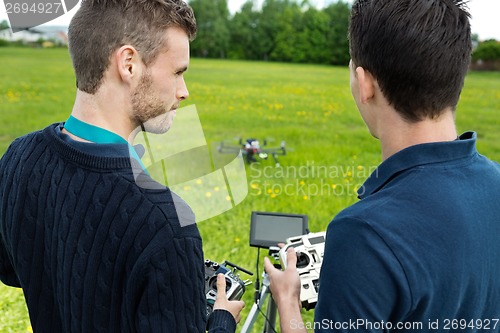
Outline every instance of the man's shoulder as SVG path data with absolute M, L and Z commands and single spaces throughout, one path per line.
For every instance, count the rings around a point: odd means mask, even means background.
M 42 141 L 42 134 L 44 130 L 45 129 L 41 129 L 41 130 L 34 131 L 23 135 L 13 140 L 5 153 L 5 156 L 6 154 L 15 152 L 19 147 L 23 146 L 24 149 L 29 148 L 26 146 L 33 146 L 33 148 L 36 148 L 36 143 L 38 143 L 41 139 Z
M 193 237 L 201 239 L 201 237 L 195 223 L 195 216 L 190 206 L 181 198 L 168 188 L 164 188 L 163 190 L 146 190 L 138 187 L 143 196 L 155 209 L 155 214 L 165 221 L 169 221 L 169 226 L 176 237 Z
M 0 169 L 4 172 L 14 172 L 21 164 L 25 160 L 32 156 L 44 153 L 46 150 L 46 145 L 43 144 L 43 130 L 38 130 L 19 137 L 12 141 L 5 152 L 0 156 Z
M 190 207 L 181 199 L 165 186 L 154 189 L 150 189 L 142 187 L 136 182 L 130 174 L 117 172 L 101 173 L 94 173 L 90 170 L 83 168 L 77 172 L 83 174 L 83 178 L 96 180 L 92 182 L 86 182 L 87 192 L 107 198 L 107 206 L 112 206 L 119 216 L 123 223 L 129 223 L 142 225 L 141 229 L 156 230 L 153 232 L 161 237 L 172 238 L 179 238 L 188 237 L 201 238 L 197 229 L 194 223 L 194 215 Z M 186 223 L 187 219 L 191 223 Z
M 491 159 L 488 157 L 481 154 L 478 154 L 478 163 L 479 167 L 477 168 L 481 168 L 481 171 L 485 171 L 485 169 L 490 169 L 491 173 L 485 174 L 483 174 L 483 176 L 490 175 L 495 178 L 496 178 L 500 179 L 500 163 L 496 161 Z

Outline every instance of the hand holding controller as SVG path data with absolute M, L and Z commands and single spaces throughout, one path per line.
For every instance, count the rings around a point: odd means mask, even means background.
M 240 313 L 245 304 L 240 300 L 245 292 L 245 283 L 224 264 L 219 264 L 210 260 L 205 260 L 205 292 L 207 300 L 207 304 L 206 309 L 208 318 L 214 309 L 224 309 L 230 312 L 238 323 L 240 319 Z
M 326 236 L 326 232 L 320 232 L 318 233 L 312 233 L 302 236 L 288 238 L 286 243 L 279 252 L 280 259 L 284 269 L 287 267 L 287 249 L 294 248 L 297 255 L 297 260 L 296 267 L 300 278 L 301 286 L 300 299 L 302 303 L 302 307 L 309 310 L 316 306 L 319 287 L 319 276 L 324 254 L 324 244 Z

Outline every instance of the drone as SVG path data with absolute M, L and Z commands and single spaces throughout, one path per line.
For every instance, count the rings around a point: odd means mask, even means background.
M 232 144 L 228 144 L 223 141 L 220 144 L 217 149 L 218 149 L 219 153 L 226 154 L 236 154 L 241 151 L 242 155 L 245 156 L 245 161 L 249 164 L 263 160 L 267 160 L 269 156 L 272 156 L 276 166 L 280 166 L 278 159 L 278 155 L 286 155 L 287 151 L 285 147 L 285 141 L 282 141 L 279 147 L 273 148 L 267 148 L 267 142 L 268 141 L 264 140 L 262 146 L 257 139 L 250 138 L 245 140 L 241 139 L 239 141 L 239 145 Z

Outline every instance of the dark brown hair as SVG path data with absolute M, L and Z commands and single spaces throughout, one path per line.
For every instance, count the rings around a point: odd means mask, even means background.
M 465 8 L 465 2 L 460 0 L 356 0 L 353 5 L 349 33 L 351 58 L 355 66 L 361 66 L 375 77 L 389 103 L 409 122 L 416 122 L 425 118 L 437 118 L 442 110 L 449 107 L 456 108 L 471 58 L 471 39 L 469 14 Z
M 135 47 L 140 54 L 145 65 L 153 63 L 159 53 L 165 46 L 165 30 L 170 27 L 179 27 L 185 31 L 190 40 L 194 39 L 197 30 L 195 17 L 191 7 L 181 0 L 83 0 L 80 8 L 71 21 L 68 34 L 69 38 L 69 50 L 75 72 L 78 89 L 91 94 L 95 93 L 101 85 L 104 73 L 108 67 L 112 52 L 124 45 L 129 44 Z

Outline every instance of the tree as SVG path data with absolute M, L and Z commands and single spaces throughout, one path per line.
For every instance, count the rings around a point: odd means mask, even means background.
M 350 14 L 350 4 L 340 1 L 332 4 L 325 8 L 325 13 L 330 17 L 330 23 L 328 37 L 328 42 L 327 46 L 331 53 L 329 63 L 336 65 L 348 65 L 350 57 L 349 52 L 348 29 Z
M 277 29 L 274 39 L 274 47 L 270 55 L 271 60 L 290 62 L 303 62 L 305 58 L 303 40 L 301 40 L 302 22 L 302 16 L 301 9 L 297 4 L 293 3 L 284 2 L 285 8 L 276 17 L 276 21 L 275 21 Z
M 193 8 L 197 19 L 198 27 L 198 36 L 191 46 L 193 57 L 213 57 L 240 59 L 317 63 L 340 65 L 347 65 L 349 61 L 348 25 L 350 14 L 350 4 L 341 0 L 331 4 L 323 10 L 319 10 L 308 0 L 264 0 L 261 10 L 254 7 L 255 0 L 248 0 L 234 16 L 230 17 L 227 5 L 227 0 L 191 0 L 190 4 Z
M 495 40 L 491 39 L 479 43 L 472 53 L 472 57 L 471 70 L 481 70 L 500 71 L 500 42 Z
M 500 42 L 493 39 L 489 40 L 482 42 L 481 41 L 474 51 L 471 58 L 475 61 L 481 60 L 484 61 L 491 61 L 500 60 Z
M 193 55 L 200 57 L 225 58 L 229 47 L 230 36 L 229 27 L 229 10 L 227 4 L 227 0 L 192 0 L 189 4 L 193 9 L 196 17 L 198 29 L 197 37 L 191 46 Z
M 10 28 L 9 24 L 7 20 L 4 20 L 0 22 L 0 31 L 5 29 L 9 29 Z
M 329 63 L 331 51 L 327 46 L 328 45 L 329 27 L 329 16 L 324 11 L 320 11 L 312 7 L 303 13 L 303 30 L 300 34 L 301 46 L 303 47 L 305 55 L 305 62 L 312 63 L 318 63 L 327 64 Z
M 260 13 L 253 10 L 253 2 L 250 0 L 243 4 L 243 5 L 239 12 L 237 12 L 229 23 L 230 31 L 230 49 L 228 55 L 229 58 L 240 59 L 246 59 L 255 60 L 259 59 L 259 53 L 257 45 L 258 41 L 256 30 L 259 23 Z
M 284 24 L 279 22 L 283 18 L 282 14 L 290 2 L 287 0 L 265 0 L 263 4 L 258 26 L 257 25 L 256 33 L 257 39 L 256 48 L 259 54 L 259 58 L 262 60 L 266 60 L 270 59 L 270 56 L 276 46 L 276 37 Z

